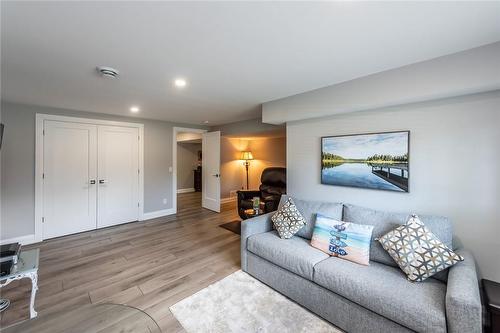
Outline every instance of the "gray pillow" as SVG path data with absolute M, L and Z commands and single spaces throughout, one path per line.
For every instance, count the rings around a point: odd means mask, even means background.
M 314 201 L 303 200 L 293 197 L 293 201 L 299 211 L 306 221 L 306 225 L 298 231 L 296 235 L 309 240 L 312 238 L 313 231 L 316 217 L 316 213 L 321 213 L 326 216 L 340 221 L 342 220 L 343 204 L 341 203 L 326 202 Z M 290 196 L 286 195 L 282 195 L 279 207 L 283 205 Z
M 305 219 L 298 210 L 291 198 L 288 198 L 286 202 L 279 208 L 275 214 L 271 217 L 274 227 L 277 231 L 279 236 L 284 239 L 288 239 L 294 236 L 306 223 Z
M 378 240 L 383 247 L 407 276 L 409 281 L 420 282 L 450 267 L 459 262 L 465 259 L 457 254 L 451 249 L 440 241 L 438 237 L 432 233 L 416 215 L 412 215 L 408 220 L 406 224 L 400 226 L 379 238 Z

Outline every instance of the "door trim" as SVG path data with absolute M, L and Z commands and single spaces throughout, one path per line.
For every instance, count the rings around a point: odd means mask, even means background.
M 193 128 L 177 127 L 173 127 L 172 146 L 172 185 L 173 183 L 172 190 L 172 214 L 177 214 L 177 133 L 182 132 L 201 133 L 205 133 L 209 131 L 205 129 Z M 202 156 L 206 153 L 202 151 Z
M 140 123 L 135 123 L 75 117 L 36 113 L 35 136 L 35 216 L 34 220 L 35 232 L 34 236 L 35 242 L 39 242 L 43 241 L 43 226 L 42 222 L 43 214 L 43 172 L 44 168 L 43 161 L 44 142 L 43 137 L 44 121 L 54 121 L 80 123 L 98 125 L 117 126 L 139 128 L 139 206 L 138 219 L 143 221 L 144 211 L 144 124 Z

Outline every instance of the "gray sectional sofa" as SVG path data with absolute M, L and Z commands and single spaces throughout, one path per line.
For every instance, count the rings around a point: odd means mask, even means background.
M 347 332 L 462 332 L 473 333 L 482 331 L 482 316 L 479 289 L 474 260 L 470 253 L 460 249 L 456 250 L 466 259 L 437 276 L 418 283 L 409 282 L 393 260 L 374 239 L 406 222 L 408 214 L 389 213 L 347 204 L 305 201 L 293 198 L 297 207 L 307 220 L 307 225 L 289 240 L 281 239 L 273 229 L 271 219 L 272 213 L 253 218 L 242 223 L 241 242 L 241 264 L 244 271 Z M 309 245 L 317 212 L 350 222 L 374 225 L 370 254 L 370 266 L 365 266 L 330 256 Z M 420 216 L 421 220 L 446 244 L 452 248 L 452 227 L 448 218 L 435 216 Z M 283 196 L 281 203 L 288 197 Z

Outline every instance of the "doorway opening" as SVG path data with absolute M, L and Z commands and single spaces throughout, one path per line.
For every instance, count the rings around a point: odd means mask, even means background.
M 177 202 L 177 210 L 180 211 L 190 208 L 197 208 L 201 207 L 202 179 L 202 162 L 203 158 L 202 149 L 202 133 L 198 132 L 190 132 L 180 131 L 176 133 L 177 169 L 176 178 L 177 184 L 176 188 Z
M 177 211 L 186 209 L 203 207 L 218 212 L 220 211 L 220 132 L 208 132 L 202 129 L 174 127 L 173 134 L 173 206 Z

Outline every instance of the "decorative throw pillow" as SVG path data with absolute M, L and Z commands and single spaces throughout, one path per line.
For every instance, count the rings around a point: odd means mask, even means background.
M 271 218 L 275 228 L 281 238 L 288 239 L 297 233 L 306 223 L 305 219 L 298 210 L 291 198 L 290 197 L 282 206 Z
M 318 213 L 316 216 L 316 220 L 311 241 L 312 246 L 328 254 L 364 265 L 369 265 L 369 261 L 370 245 L 372 233 L 374 227 L 370 225 L 365 225 L 339 221 Z
M 386 234 L 378 239 L 382 246 L 396 262 L 404 273 L 405 273 L 410 281 L 418 282 L 423 281 L 437 273 L 450 267 L 459 262 L 465 259 L 457 254 L 440 241 L 424 224 L 416 215 L 412 215 L 407 222 Z

